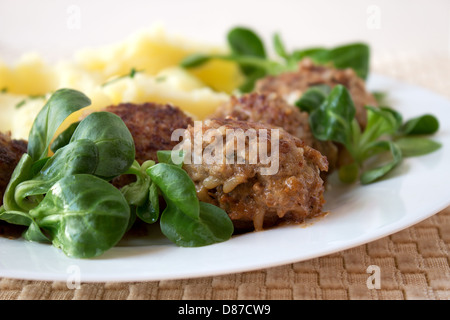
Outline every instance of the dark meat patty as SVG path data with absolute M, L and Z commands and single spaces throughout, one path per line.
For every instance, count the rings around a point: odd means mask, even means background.
M 183 140 L 183 146 L 189 150 L 194 150 L 195 155 L 194 138 L 200 132 L 204 133 L 213 131 L 214 140 L 203 139 L 202 145 L 202 155 L 204 156 L 212 141 L 222 141 L 224 147 L 217 152 L 222 152 L 224 159 L 236 158 L 234 163 L 225 161 L 208 164 L 185 163 L 183 167 L 196 185 L 197 194 L 200 200 L 219 206 L 227 212 L 237 230 L 246 231 L 253 229 L 258 230 L 284 222 L 302 222 L 305 218 L 320 214 L 324 201 L 323 195 L 324 185 L 320 175 L 321 171 L 326 171 L 328 166 L 327 159 L 317 151 L 284 130 L 270 125 L 230 119 L 218 120 L 205 120 L 200 131 L 189 125 Z M 251 161 L 251 153 L 249 147 L 266 147 L 271 156 L 276 155 L 272 143 L 277 135 L 272 129 L 277 130 L 279 134 L 278 156 L 273 158 L 278 161 L 278 170 L 269 174 L 263 171 L 273 165 L 268 163 L 264 164 L 259 154 L 257 163 Z M 250 143 L 250 139 L 245 139 L 245 151 L 227 148 L 232 146 L 236 148 L 237 142 L 226 138 L 227 130 L 236 131 L 242 129 L 244 133 L 254 129 L 257 139 Z M 245 163 L 237 163 L 237 157 L 245 159 Z M 265 138 L 263 132 L 268 133 Z M 216 150 L 212 154 L 217 155 Z
M 274 92 L 279 94 L 290 103 L 293 103 L 300 98 L 305 91 L 312 86 L 323 84 L 333 87 L 338 84 L 342 84 L 348 89 L 356 108 L 356 117 L 360 126 L 365 127 L 367 122 L 365 105 L 377 106 L 377 102 L 371 93 L 366 90 L 365 83 L 352 69 L 339 70 L 328 66 L 323 66 L 315 65 L 310 58 L 305 58 L 299 64 L 299 70 L 294 72 L 289 72 L 276 76 L 269 76 L 262 79 L 256 83 L 255 90 L 262 93 L 269 93 Z
M 338 149 L 331 141 L 320 141 L 315 139 L 310 129 L 308 120 L 309 116 L 307 112 L 302 112 L 296 107 L 287 103 L 285 100 L 275 93 L 265 94 L 251 93 L 238 97 L 231 97 L 230 101 L 219 107 L 216 112 L 212 117 L 219 119 L 232 118 L 237 120 L 248 121 L 267 124 L 282 128 L 294 136 L 300 139 L 309 146 L 321 152 L 327 159 L 329 164 L 329 168 L 328 172 L 331 173 L 336 165 L 338 154 Z
M 179 143 L 176 141 L 171 141 L 171 135 L 175 129 L 185 129 L 188 125 L 193 124 L 193 120 L 177 107 L 167 104 L 146 103 L 142 104 L 123 103 L 116 106 L 107 107 L 105 111 L 111 112 L 121 117 L 133 136 L 136 150 L 136 160 L 141 164 L 147 160 L 152 160 L 157 161 L 157 151 L 162 150 L 170 150 Z
M 23 140 L 17 140 L 11 139 L 10 133 L 0 133 L 0 207 L 3 203 L 3 196 L 13 172 L 23 154 L 27 152 L 27 142 Z M 20 237 L 25 228 L 25 227 L 8 223 L 0 220 L 0 237 L 16 238 Z
M 22 156 L 27 150 L 27 142 L 23 140 L 17 140 L 11 139 L 10 133 L 0 133 L 0 205 L 4 204 L 3 203 L 3 196 L 12 174 L 17 164 Z

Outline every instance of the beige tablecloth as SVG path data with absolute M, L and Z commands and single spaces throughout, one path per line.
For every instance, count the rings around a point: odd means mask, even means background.
M 450 299 L 450 279 L 449 256 L 450 232 L 450 207 L 412 227 L 376 241 L 334 254 L 310 260 L 277 267 L 250 272 L 211 277 L 179 280 L 124 283 L 82 283 L 78 289 L 68 289 L 66 282 L 48 282 L 0 278 L 0 299 L 168 299 L 281 299 L 285 300 L 300 299 L 432 299 Z M 379 53 L 373 57 L 372 71 L 410 83 L 422 86 L 450 98 L 450 53 L 430 53 L 426 54 L 410 53 L 393 54 L 389 53 Z M 380 266 L 380 289 L 368 288 L 367 282 L 370 275 L 367 271 L 369 265 Z

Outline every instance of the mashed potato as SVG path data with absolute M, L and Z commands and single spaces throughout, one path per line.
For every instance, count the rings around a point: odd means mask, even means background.
M 170 103 L 179 107 L 196 119 L 202 119 L 214 112 L 217 106 L 227 101 L 230 93 L 238 87 L 243 78 L 236 64 L 226 61 L 213 60 L 194 70 L 185 70 L 178 67 L 180 61 L 189 54 L 200 52 L 213 54 L 224 53 L 226 49 L 202 45 L 167 33 L 161 26 L 155 26 L 147 30 L 138 32 L 119 43 L 97 48 L 85 48 L 76 53 L 72 60 L 47 64 L 38 54 L 25 54 L 15 65 L 9 66 L 0 61 L 0 132 L 11 131 L 13 137 L 26 139 L 35 117 L 52 93 L 60 88 L 71 88 L 82 91 L 92 100 L 92 105 L 72 115 L 61 126 L 60 131 L 79 118 L 84 113 L 101 109 L 110 105 L 126 102 L 138 103 L 147 102 Z M 131 77 L 132 70 L 136 71 Z

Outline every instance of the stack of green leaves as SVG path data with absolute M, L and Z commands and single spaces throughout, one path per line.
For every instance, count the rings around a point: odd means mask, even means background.
M 28 241 L 50 242 L 71 257 L 88 258 L 100 255 L 118 243 L 137 217 L 148 223 L 155 223 L 159 217 L 159 195 L 163 195 L 167 205 L 160 219 L 162 232 L 179 246 L 200 246 L 228 240 L 233 232 L 233 226 L 227 214 L 221 209 L 209 204 L 200 203 L 197 198 L 194 185 L 184 170 L 174 164 L 146 161 L 141 167 L 135 160 L 135 145 L 130 132 L 120 117 L 110 112 L 95 112 L 66 129 L 50 144 L 58 128 L 69 115 L 89 105 L 92 101 L 81 92 L 69 89 L 60 89 L 53 94 L 35 119 L 29 136 L 27 153 L 23 155 L 13 173 L 4 195 L 3 205 L 0 209 L 0 220 L 28 227 L 22 236 Z M 118 190 L 109 182 L 122 174 L 135 174 L 138 180 Z M 161 152 L 161 162 L 171 159 L 167 153 Z M 55 153 L 48 157 L 48 148 Z
M 147 223 L 153 223 L 159 220 L 162 233 L 175 244 L 185 247 L 198 247 L 224 241 L 230 238 L 234 230 L 233 225 L 226 212 L 218 207 L 198 200 L 194 183 L 182 168 L 183 155 L 173 151 L 158 151 L 158 163 L 151 161 L 144 162 L 140 167 L 136 160 L 132 167 L 127 173 L 136 175 L 136 181 L 120 189 L 132 207 L 137 217 Z M 160 194 L 163 198 L 166 206 L 159 218 L 160 208 L 159 199 Z
M 79 123 L 69 140 L 60 141 L 52 157 L 47 156 L 51 141 L 56 131 L 64 120 L 72 113 L 90 105 L 90 99 L 80 92 L 69 89 L 60 89 L 54 93 L 36 117 L 29 135 L 28 149 L 16 167 L 5 192 L 0 218 L 11 223 L 28 226 L 24 234 L 25 239 L 33 241 L 50 241 L 57 247 L 61 248 L 67 255 L 77 257 L 88 257 L 97 256 L 116 244 L 124 234 L 130 215 L 129 206 L 122 194 L 107 181 L 109 177 L 115 177 L 126 171 L 134 159 L 135 151 L 133 139 L 128 129 L 119 117 L 111 113 L 103 112 L 93 113 Z
M 306 91 L 296 103 L 301 110 L 309 113 L 309 123 L 315 138 L 324 141 L 332 141 L 343 145 L 351 156 L 353 161 L 339 168 L 339 176 L 342 181 L 351 183 L 359 179 L 362 184 L 368 184 L 380 179 L 402 162 L 402 158 L 423 155 L 432 152 L 440 148 L 441 144 L 425 136 L 438 132 L 439 122 L 433 115 L 427 114 L 413 118 L 405 122 L 401 114 L 389 107 L 384 106 L 378 107 L 366 106 L 367 114 L 367 125 L 362 131 L 355 117 L 355 108 L 351 97 L 347 89 L 341 85 L 337 85 L 332 89 L 324 85 L 312 87 Z M 389 161 L 374 161 L 373 167 L 368 167 L 369 160 L 381 154 L 390 154 Z

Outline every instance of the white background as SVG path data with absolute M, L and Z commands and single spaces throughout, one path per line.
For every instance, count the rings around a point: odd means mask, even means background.
M 69 56 L 80 47 L 107 44 L 122 40 L 137 29 L 147 27 L 156 22 L 163 22 L 169 31 L 202 41 L 212 41 L 218 44 L 225 43 L 226 30 L 235 25 L 243 25 L 255 28 L 268 42 L 275 31 L 280 31 L 289 49 L 319 45 L 328 46 L 351 41 L 364 41 L 370 44 L 374 54 L 389 52 L 450 52 L 450 0 L 317 0 L 313 1 L 295 0 L 226 0 L 222 1 L 212 0 L 127 0 L 41 0 L 37 1 L 25 0 L 0 0 L 0 58 L 14 62 L 22 52 L 36 51 L 51 59 Z M 79 8 L 79 28 L 70 27 L 71 5 Z M 379 9 L 374 26 L 372 6 Z

